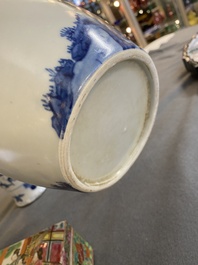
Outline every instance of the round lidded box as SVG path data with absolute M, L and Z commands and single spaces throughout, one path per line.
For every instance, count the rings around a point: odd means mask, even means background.
M 2 128 L 0 132 L 0 172 L 6 175 L 30 183 L 34 183 L 42 186 L 67 188 L 68 184 L 77 190 L 86 191 L 98 191 L 112 185 L 122 177 L 137 158 L 144 146 L 152 129 L 158 105 L 158 79 L 156 70 L 150 56 L 110 26 L 94 16 L 84 12 L 80 9 L 68 4 L 64 4 L 59 1 L 28 1 L 20 0 L 16 3 L 10 0 L 0 2 L 0 24 L 3 42 L 0 43 L 0 64 L 4 65 L 1 75 L 0 84 L 2 89 L 1 108 L 3 114 L 0 118 Z M 37 15 L 37 20 L 32 15 L 35 11 Z

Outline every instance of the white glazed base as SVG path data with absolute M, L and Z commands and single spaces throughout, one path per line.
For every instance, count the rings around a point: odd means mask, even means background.
M 101 67 L 90 79 L 81 91 L 81 95 L 77 101 L 70 118 L 64 139 L 60 145 L 60 163 L 62 172 L 65 178 L 73 187 L 83 191 L 97 191 L 109 187 L 119 180 L 126 172 L 134 162 L 143 148 L 151 131 L 155 117 L 158 103 L 158 79 L 156 70 L 149 56 L 143 51 L 137 50 L 124 51 L 114 56 L 105 63 Z

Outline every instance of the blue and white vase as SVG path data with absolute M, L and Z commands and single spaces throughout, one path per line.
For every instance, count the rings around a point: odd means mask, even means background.
M 5 175 L 0 174 L 0 188 L 2 188 L 9 193 L 18 207 L 22 207 L 30 204 L 40 197 L 44 192 L 46 189 L 46 188 L 33 185 L 14 180 L 12 178 L 4 176 Z
M 1 126 L 0 135 L 0 171 L 4 174 L 22 181 L 48 187 L 66 188 L 71 187 L 78 190 L 87 192 L 98 191 L 113 185 L 125 174 L 140 154 L 150 134 L 155 119 L 158 102 L 158 76 L 154 65 L 148 54 L 109 25 L 93 15 L 60 0 L 0 0 L 0 32 L 1 36 L 0 49 L 0 87 L 1 91 L 0 102 L 0 122 Z

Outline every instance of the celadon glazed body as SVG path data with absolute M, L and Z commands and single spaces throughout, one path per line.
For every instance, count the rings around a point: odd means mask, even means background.
M 101 190 L 112 185 L 122 177 L 137 158 L 144 146 L 152 129 L 158 105 L 158 77 L 152 61 L 146 53 L 116 30 L 95 16 L 69 4 L 54 0 L 49 1 L 45 0 L 0 0 L 0 31 L 1 35 L 0 50 L 0 94 L 1 111 L 0 118 L 1 125 L 0 136 L 0 172 L 5 175 L 26 182 L 48 187 L 67 188 L 71 187 L 75 189 L 88 192 Z

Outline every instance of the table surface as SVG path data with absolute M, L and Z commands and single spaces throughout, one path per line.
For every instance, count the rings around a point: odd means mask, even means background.
M 39 231 L 55 223 L 66 219 L 74 228 L 80 234 L 91 244 L 95 252 L 95 265 L 113 265 L 118 264 L 125 265 L 194 265 L 198 264 L 198 122 L 198 80 L 192 78 L 190 74 L 185 70 L 181 59 L 183 46 L 198 30 L 197 26 L 178 31 L 175 36 L 159 49 L 150 53 L 159 73 L 160 87 L 160 96 L 159 107 L 155 124 L 149 140 L 138 159 L 121 181 L 109 189 L 96 193 L 87 194 L 76 192 L 48 189 L 41 198 L 26 208 L 17 208 L 9 197 L 3 190 L 0 194 L 0 249 L 21 239 Z

